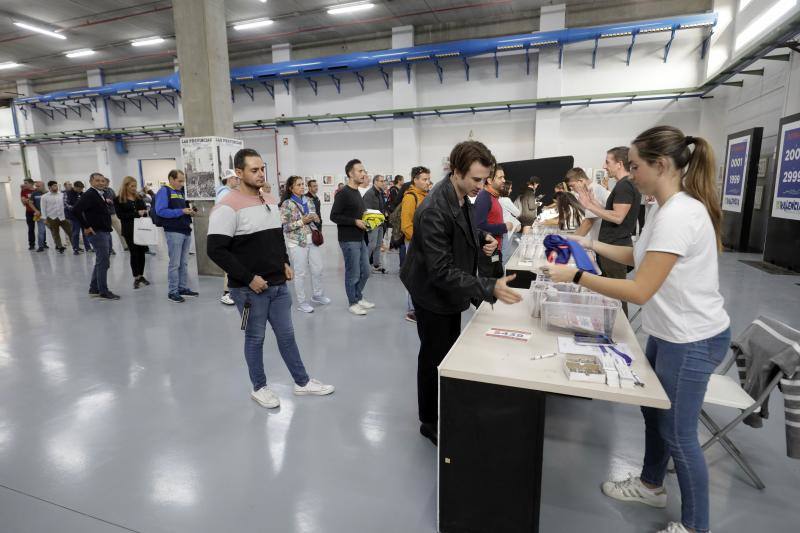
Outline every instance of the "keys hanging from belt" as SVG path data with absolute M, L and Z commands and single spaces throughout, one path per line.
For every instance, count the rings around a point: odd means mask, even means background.
M 249 319 L 251 304 L 248 299 L 243 306 L 242 315 L 241 330 L 244 331 L 246 330 L 248 321 Z

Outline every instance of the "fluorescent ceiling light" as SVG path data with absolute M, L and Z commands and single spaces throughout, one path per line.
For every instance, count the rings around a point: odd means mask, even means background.
M 797 5 L 797 0 L 781 0 L 764 12 L 759 16 L 737 36 L 735 43 L 735 50 L 738 50 L 752 41 L 762 34 L 776 23 L 788 12 Z
M 64 40 L 67 37 L 59 33 L 26 23 L 22 22 L 14 22 L 13 24 L 19 27 L 35 32 L 50 36 L 56 38 Z
M 131 41 L 131 45 L 135 47 L 153 45 L 162 43 L 165 39 L 155 36 L 157 37 L 152 37 Z
M 234 25 L 234 29 L 238 31 L 256 28 L 271 25 L 275 21 L 268 19 L 257 19 L 259 20 L 254 20 L 238 23 Z
M 66 57 L 71 58 L 76 58 L 95 54 L 95 51 L 91 49 L 83 49 L 81 50 L 77 50 L 65 53 Z
M 344 14 L 359 11 L 370 9 L 374 7 L 374 4 L 370 2 L 357 2 L 359 3 L 344 4 L 340 6 L 329 8 L 326 12 L 331 15 Z
M 19 67 L 22 65 L 21 64 L 11 61 L 8 62 L 0 63 L 0 70 L 8 69 L 13 68 Z

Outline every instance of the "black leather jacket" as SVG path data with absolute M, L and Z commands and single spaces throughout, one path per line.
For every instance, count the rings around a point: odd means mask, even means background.
M 402 281 L 416 304 L 429 311 L 442 314 L 460 313 L 467 309 L 471 302 L 478 304 L 482 301 L 496 302 L 493 295 L 496 279 L 477 277 L 478 254 L 482 253 L 483 232 L 476 229 L 472 205 L 465 197 L 463 207 L 459 205 L 455 189 L 447 177 L 435 186 L 416 210 L 414 217 L 414 235 L 400 275 Z

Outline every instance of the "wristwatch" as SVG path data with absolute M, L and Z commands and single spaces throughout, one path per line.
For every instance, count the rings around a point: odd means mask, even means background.
M 583 270 L 578 269 L 572 280 L 573 283 L 578 284 L 579 284 L 581 278 L 584 272 Z

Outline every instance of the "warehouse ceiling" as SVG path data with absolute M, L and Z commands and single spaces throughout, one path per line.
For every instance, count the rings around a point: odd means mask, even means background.
M 0 66 L 7 62 L 20 63 L 18 67 L 0 70 L 0 90 L 13 91 L 15 79 L 32 79 L 38 91 L 59 86 L 76 87 L 85 85 L 85 70 L 103 67 L 109 80 L 141 78 L 146 73 L 169 70 L 176 55 L 171 1 L 133 2 L 129 0 L 3 0 L 0 4 Z M 298 55 L 325 55 L 347 51 L 384 48 L 388 46 L 392 26 L 415 25 L 419 43 L 534 31 L 538 26 L 538 13 L 541 6 L 560 2 L 537 0 L 373 0 L 374 7 L 349 14 L 328 14 L 328 9 L 352 0 L 226 0 L 225 5 L 231 65 L 270 62 L 270 45 L 289 42 L 298 50 Z M 711 0 L 665 0 L 657 2 L 612 0 L 566 0 L 568 27 L 700 12 L 711 9 Z M 271 25 L 249 30 L 234 30 L 236 23 L 263 18 L 274 20 Z M 164 41 L 156 45 L 133 47 L 131 41 L 153 36 L 163 37 Z M 33 32 L 14 23 L 33 25 L 56 32 L 65 39 Z M 83 49 L 95 50 L 93 54 L 68 59 L 64 53 Z

